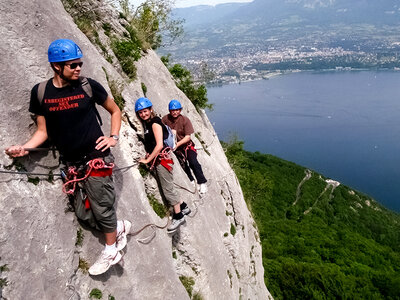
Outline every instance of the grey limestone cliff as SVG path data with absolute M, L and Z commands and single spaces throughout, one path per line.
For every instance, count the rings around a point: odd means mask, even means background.
M 144 154 L 143 146 L 138 138 L 142 130 L 133 110 L 135 100 L 143 95 L 142 82 L 147 88 L 147 96 L 151 99 L 158 114 L 166 114 L 168 101 L 176 97 L 184 104 L 184 114 L 191 118 L 197 135 L 193 138 L 198 148 L 199 158 L 209 182 L 209 193 L 201 199 L 197 193 L 191 193 L 191 186 L 179 165 L 175 164 L 177 187 L 182 198 L 191 206 L 193 213 L 178 233 L 171 237 L 164 230 L 148 228 L 136 236 L 129 237 L 123 263 L 115 266 L 102 276 L 91 277 L 83 271 L 85 262 L 91 264 L 101 252 L 104 243 L 100 234 L 83 228 L 82 245 L 77 245 L 77 234 L 81 227 L 72 213 L 66 210 L 67 200 L 61 189 L 61 180 L 56 176 L 54 181 L 47 181 L 44 175 L 37 184 L 29 182 L 26 175 L 0 174 L 0 265 L 7 264 L 8 270 L 0 274 L 9 284 L 2 284 L 1 295 L 5 299 L 88 299 L 91 291 L 96 288 L 103 292 L 103 300 L 112 295 L 116 299 L 190 299 L 179 277 L 193 278 L 193 294 L 197 293 L 205 299 L 267 299 L 271 297 L 264 284 L 260 242 L 254 222 L 247 208 L 237 179 L 229 165 L 214 130 L 204 112 L 198 113 L 190 101 L 176 86 L 167 69 L 153 51 L 147 51 L 137 63 L 137 79 L 131 82 L 103 57 L 96 48 L 78 28 L 59 0 L 6 0 L 0 2 L 0 61 L 2 72 L 0 84 L 1 113 L 0 140 L 2 147 L 25 142 L 36 128 L 28 112 L 30 89 L 38 82 L 51 77 L 52 73 L 47 60 L 47 46 L 56 38 L 69 38 L 75 40 L 82 48 L 84 55 L 83 75 L 96 79 L 109 90 L 106 76 L 120 83 L 123 97 L 126 101 L 120 142 L 113 150 L 118 168 L 131 167 L 117 170 L 114 178 L 117 190 L 117 212 L 119 219 L 130 219 L 133 225 L 132 233 L 150 223 L 164 225 L 168 218 L 159 218 L 148 201 L 149 194 L 161 199 L 153 176 L 140 174 L 136 160 Z M 51 153 L 33 153 L 17 162 L 28 171 L 40 173 L 58 172 L 58 162 Z M 4 153 L 0 155 L 0 171 L 13 163 Z M 108 134 L 108 117 L 103 111 L 104 132 Z M 231 234 L 231 227 L 235 227 L 236 233 Z

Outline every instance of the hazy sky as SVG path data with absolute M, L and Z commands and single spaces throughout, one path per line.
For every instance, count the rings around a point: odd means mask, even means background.
M 177 0 L 176 2 L 176 6 L 179 7 L 185 7 L 197 5 L 214 5 L 222 3 L 235 2 L 252 2 L 252 0 Z
M 198 5 L 214 5 L 222 3 L 235 2 L 251 2 L 254 0 L 176 0 L 176 7 L 186 7 Z M 142 0 L 130 0 L 131 3 L 135 6 L 136 6 L 142 2 L 144 1 Z

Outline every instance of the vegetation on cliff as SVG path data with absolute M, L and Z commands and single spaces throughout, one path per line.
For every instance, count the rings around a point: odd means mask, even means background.
M 175 20 L 171 19 L 171 11 L 175 0 L 147 0 L 136 7 L 130 4 L 128 0 L 111 1 L 107 2 L 103 0 L 62 0 L 65 9 L 71 16 L 78 27 L 100 51 L 109 63 L 114 64 L 117 60 L 123 72 L 133 81 L 136 77 L 136 68 L 135 63 L 142 55 L 142 51 L 145 52 L 149 49 L 155 49 L 162 45 L 162 34 L 170 43 L 183 34 L 182 20 Z M 112 10 L 119 10 L 118 22 L 112 20 Z M 107 6 L 111 4 L 114 6 Z M 121 36 L 121 29 L 123 33 Z
M 265 271 L 265 283 L 275 299 L 399 299 L 400 291 L 400 216 L 384 208 L 369 197 L 342 185 L 336 187 L 319 174 L 309 171 L 295 164 L 270 155 L 248 152 L 243 149 L 243 142 L 235 140 L 229 144 L 223 143 L 228 158 L 239 179 L 247 204 L 253 215 L 259 229 L 263 255 L 263 263 Z M 308 172 L 312 177 L 307 177 Z
M 164 64 L 168 69 L 173 77 L 178 88 L 184 92 L 186 96 L 190 99 L 196 108 L 197 109 L 203 109 L 205 108 L 212 109 L 212 105 L 208 101 L 207 94 L 207 90 L 205 84 L 195 83 L 191 72 L 180 64 L 170 65 L 170 55 L 166 56 L 162 56 L 161 59 Z
M 105 8 L 105 0 L 62 0 L 65 9 L 72 17 L 79 28 L 98 48 L 107 61 L 113 64 L 117 62 L 123 72 L 132 80 L 136 80 L 136 68 L 135 64 L 148 49 L 156 49 L 164 43 L 171 43 L 183 34 L 183 20 L 171 19 L 171 11 L 175 0 L 146 0 L 136 7 L 127 0 L 110 1 L 119 9 L 118 26 L 110 20 L 108 14 L 113 14 Z M 173 77 L 178 88 L 182 90 L 193 103 L 197 109 L 206 108 L 211 109 L 212 105 L 208 101 L 206 88 L 204 84 L 195 82 L 190 71 L 179 64 L 170 65 L 169 54 L 161 58 Z M 109 85 L 113 84 L 113 98 L 122 98 L 118 83 L 109 78 Z M 210 80 L 214 76 L 207 66 L 202 64 L 201 68 L 204 81 Z M 125 99 L 121 99 L 118 106 L 123 110 Z M 121 29 L 124 34 L 121 36 Z

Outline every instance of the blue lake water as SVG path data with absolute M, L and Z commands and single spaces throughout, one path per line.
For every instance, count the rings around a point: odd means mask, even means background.
M 246 150 L 272 154 L 312 169 L 355 189 L 371 196 L 388 208 L 400 213 L 400 72 L 392 71 L 364 71 L 360 72 L 339 72 L 297 73 L 279 76 L 266 80 L 226 85 L 219 87 L 208 87 L 208 101 L 214 104 L 214 110 L 207 113 L 217 132 L 220 139 L 227 141 L 233 133 L 244 141 Z

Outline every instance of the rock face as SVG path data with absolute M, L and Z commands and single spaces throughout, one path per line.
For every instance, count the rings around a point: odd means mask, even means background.
M 137 235 L 129 237 L 123 264 L 112 267 L 105 275 L 91 277 L 84 272 L 85 264 L 92 264 L 100 253 L 104 242 L 101 234 L 80 227 L 73 213 L 66 212 L 67 200 L 61 189 L 61 180 L 57 176 L 52 183 L 42 175 L 37 185 L 28 181 L 26 175 L 0 173 L 0 258 L 0 265 L 7 264 L 8 270 L 0 274 L 9 284 L 3 284 L 0 294 L 6 299 L 87 299 L 95 288 L 101 291 L 105 300 L 112 295 L 116 299 L 190 299 L 181 280 L 192 278 L 193 294 L 198 293 L 204 299 L 267 299 L 270 295 L 264 284 L 260 245 L 257 230 L 247 208 L 237 179 L 229 165 L 216 135 L 204 112 L 198 113 L 190 101 L 175 85 L 171 75 L 154 52 L 150 51 L 137 62 L 138 78 L 131 83 L 105 60 L 96 48 L 77 27 L 59 0 L 6 1 L 0 1 L 0 61 L 3 69 L 0 85 L 0 95 L 3 108 L 1 112 L 0 140 L 3 147 L 25 142 L 36 128 L 28 112 L 30 90 L 34 84 L 53 75 L 47 61 L 47 46 L 56 38 L 69 38 L 75 40 L 82 48 L 84 55 L 83 75 L 96 79 L 108 89 L 106 75 L 124 86 L 122 93 L 126 103 L 120 141 L 113 151 L 117 164 L 115 174 L 118 219 L 131 219 L 135 231 L 150 223 L 165 225 L 167 218 L 159 218 L 148 201 L 151 197 L 161 200 L 154 178 L 150 175 L 140 175 L 136 159 L 144 155 L 143 144 L 137 139 L 142 130 L 133 110 L 135 100 L 143 95 L 142 84 L 147 87 L 147 97 L 151 99 L 158 114 L 166 115 L 169 99 L 179 99 L 184 107 L 183 114 L 191 119 L 197 135 L 193 139 L 198 148 L 199 160 L 209 181 L 208 194 L 202 198 L 194 192 L 179 164 L 175 163 L 175 181 L 181 197 L 193 210 L 192 216 L 187 218 L 187 224 L 171 238 L 164 230 L 148 228 Z M 41 173 L 58 172 L 58 160 L 50 153 L 34 153 L 18 161 L 11 169 L 23 165 L 27 171 Z M 2 153 L 0 157 L 0 171 L 11 165 L 12 161 Z M 102 111 L 105 135 L 109 133 L 109 118 Z

